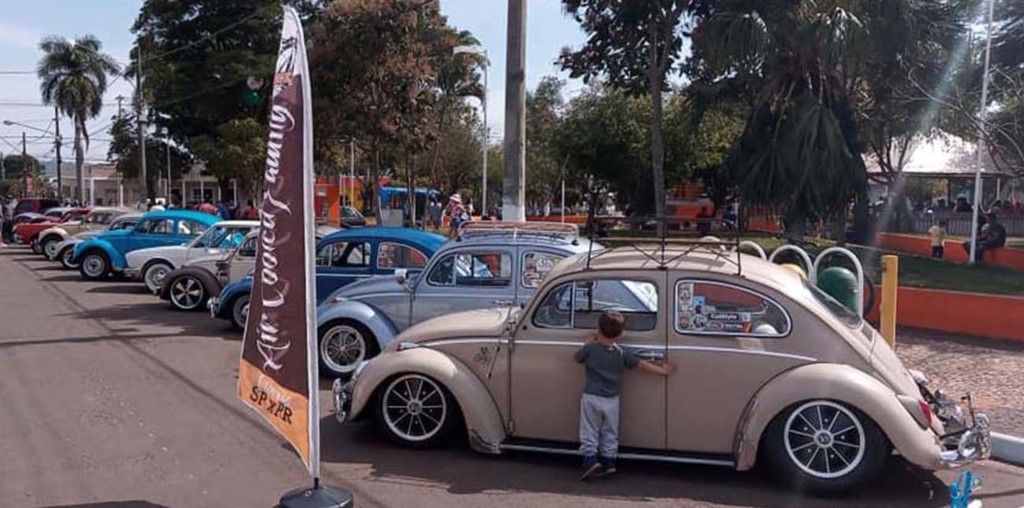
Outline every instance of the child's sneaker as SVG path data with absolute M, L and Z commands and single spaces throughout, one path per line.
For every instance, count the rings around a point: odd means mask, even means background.
M 614 459 L 606 458 L 602 457 L 599 462 L 603 470 L 598 474 L 599 477 L 603 477 L 611 475 L 617 472 Z
M 583 467 L 584 471 L 580 478 L 580 479 L 585 481 L 590 479 L 600 472 L 602 469 L 602 464 L 598 461 L 596 456 L 587 456 L 584 458 Z

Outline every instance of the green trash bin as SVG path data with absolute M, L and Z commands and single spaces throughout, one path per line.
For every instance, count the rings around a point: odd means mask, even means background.
M 857 299 L 859 295 L 857 280 L 856 276 L 851 270 L 841 267 L 830 267 L 818 273 L 817 278 L 817 287 L 828 294 L 837 301 L 855 313 L 858 312 Z

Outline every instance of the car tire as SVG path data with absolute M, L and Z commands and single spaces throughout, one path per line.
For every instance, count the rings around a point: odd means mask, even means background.
M 60 251 L 57 258 L 60 262 L 62 267 L 68 270 L 75 270 L 79 269 L 80 265 L 72 262 L 72 258 L 74 250 L 74 246 L 67 246 Z
M 35 254 L 42 254 L 43 252 L 41 248 L 38 236 L 31 238 L 30 243 L 31 252 Z
M 321 373 L 333 377 L 344 379 L 349 379 L 360 362 L 370 359 L 379 353 L 379 347 L 376 336 L 365 326 L 353 320 L 347 319 L 342 319 L 329 322 L 318 329 L 318 355 Z
M 454 399 L 443 384 L 428 376 L 416 373 L 404 373 L 384 382 L 378 396 L 374 399 L 376 406 L 376 421 L 381 432 L 391 441 L 404 447 L 422 449 L 437 447 L 450 435 L 459 414 Z
M 84 280 L 91 281 L 99 280 L 105 278 L 110 274 L 111 268 L 111 263 L 106 253 L 99 249 L 91 249 L 80 255 L 79 270 L 81 275 Z
M 49 260 L 55 260 L 57 255 L 56 249 L 57 245 L 64 239 L 55 233 L 47 236 L 40 241 L 40 246 L 42 254 Z
M 231 306 L 231 322 L 234 329 L 238 331 L 244 331 L 248 314 L 250 301 L 250 297 L 247 293 L 239 296 L 232 301 Z
M 196 270 L 190 270 L 175 276 L 171 279 L 166 280 L 169 299 L 172 307 L 176 310 L 188 312 L 204 309 L 207 301 L 211 294 L 211 283 L 208 276 Z
M 170 264 L 165 261 L 151 261 L 145 264 L 140 274 L 143 282 L 151 293 L 157 293 L 161 288 L 163 282 L 166 278 L 174 269 Z
M 775 475 L 798 491 L 804 491 L 819 495 L 838 495 L 852 490 L 870 480 L 879 472 L 890 452 L 889 442 L 879 427 L 867 416 L 857 409 L 832 400 L 811 400 L 792 405 L 773 419 L 766 432 L 762 444 L 763 457 Z

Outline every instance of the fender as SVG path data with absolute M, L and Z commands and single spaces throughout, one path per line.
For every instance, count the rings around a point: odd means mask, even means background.
M 168 273 L 165 278 L 166 283 L 161 284 L 159 295 L 162 300 L 170 300 L 170 288 L 175 279 L 188 273 L 197 277 L 205 287 L 208 297 L 212 297 L 220 294 L 222 290 L 220 283 L 214 275 L 204 268 L 193 266 L 186 266 L 176 269 Z
M 39 233 L 39 238 L 43 239 L 51 235 L 56 235 L 60 237 L 60 241 L 64 240 L 69 236 L 67 232 L 64 228 L 60 227 L 51 227 Z
M 928 470 L 940 469 L 939 453 L 941 448 L 937 435 L 929 429 L 924 429 L 904 407 L 893 390 L 869 374 L 848 365 L 825 363 L 817 363 L 797 367 L 781 374 L 764 385 L 747 406 L 739 422 L 734 447 L 737 470 L 746 470 L 753 467 L 763 434 L 772 419 L 793 404 L 811 399 L 826 399 L 842 402 L 861 411 L 873 420 L 888 438 L 896 450 L 909 461 Z
M 127 265 L 125 257 L 107 241 L 99 237 L 95 237 L 82 242 L 75 246 L 72 258 L 72 262 L 77 263 L 81 261 L 80 257 L 86 250 L 97 249 L 104 251 L 111 263 L 111 268 L 115 271 L 122 271 Z
M 318 308 L 317 323 L 318 329 L 326 323 L 340 319 L 349 319 L 357 322 L 369 328 L 376 338 L 380 351 L 383 351 L 386 346 L 394 340 L 398 333 L 397 329 L 387 316 L 366 303 L 354 300 L 347 300 L 327 305 L 322 305 Z
M 366 411 L 374 399 L 374 395 L 391 378 L 399 374 L 413 372 L 429 376 L 442 384 L 455 398 L 464 417 L 471 445 L 477 451 L 495 454 L 501 453 L 498 446 L 507 436 L 499 410 L 487 389 L 469 367 L 447 355 L 424 346 L 411 348 L 403 351 L 387 352 L 367 362 L 357 378 L 353 383 L 351 418 L 357 419 Z

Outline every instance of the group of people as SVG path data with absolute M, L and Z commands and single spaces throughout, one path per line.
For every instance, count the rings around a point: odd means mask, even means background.
M 975 261 L 982 264 L 984 257 L 984 252 L 1006 246 L 1007 233 L 1003 224 L 999 221 L 998 216 L 993 210 L 978 217 L 978 232 L 975 245 L 976 255 Z M 948 221 L 942 220 L 935 223 L 929 228 L 928 233 L 931 241 L 932 257 L 940 259 L 944 257 L 944 243 L 947 235 Z M 969 257 L 971 250 L 971 241 L 967 240 L 961 244 Z
M 259 220 L 259 212 L 252 200 L 248 200 L 245 206 L 240 206 L 233 200 L 222 200 L 215 204 L 211 198 L 204 201 L 194 201 L 190 202 L 183 207 L 178 201 L 172 198 L 171 202 L 166 207 L 159 201 L 152 203 L 147 200 L 146 207 L 146 211 L 161 211 L 167 208 L 176 209 L 184 209 L 193 210 L 218 216 L 223 220 L 230 220 L 234 219 L 247 220 Z

